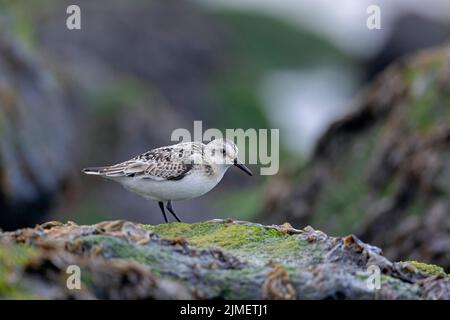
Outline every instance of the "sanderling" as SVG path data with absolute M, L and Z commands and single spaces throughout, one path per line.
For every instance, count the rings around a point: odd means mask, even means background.
M 181 223 L 181 219 L 177 216 L 172 207 L 171 201 L 191 199 L 203 195 L 215 187 L 222 178 L 229 167 L 234 165 L 241 169 L 248 174 L 252 175 L 251 171 L 237 159 L 238 151 L 236 144 L 228 140 L 216 139 L 205 145 L 198 142 L 190 142 L 157 148 L 144 153 L 124 162 L 110 166 L 85 168 L 83 172 L 87 174 L 98 175 L 119 182 L 127 189 L 151 200 L 157 201 L 162 212 L 165 222 L 168 222 L 163 203 L 167 201 L 166 208 L 174 217 Z

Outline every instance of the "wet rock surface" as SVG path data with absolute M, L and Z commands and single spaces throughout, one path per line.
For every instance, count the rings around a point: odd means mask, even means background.
M 78 299 L 448 299 L 450 294 L 450 278 L 436 266 L 430 266 L 416 262 L 392 262 L 385 258 L 379 248 L 364 243 L 353 235 L 341 238 L 329 236 L 310 227 L 299 230 L 292 228 L 289 224 L 266 226 L 242 221 L 224 220 L 213 220 L 195 224 L 175 223 L 154 226 L 137 224 L 125 221 L 109 221 L 87 226 L 83 226 L 72 223 L 49 222 L 32 228 L 0 233 L 0 298 L 65 299 L 71 298 Z M 68 266 L 78 266 L 81 272 L 81 289 L 68 289 L 67 284 L 71 275 Z M 369 266 L 377 266 L 381 272 L 379 289 L 370 289 L 372 272 Z

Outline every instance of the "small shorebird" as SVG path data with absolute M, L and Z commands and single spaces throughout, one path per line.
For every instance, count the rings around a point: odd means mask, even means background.
M 181 223 L 181 219 L 177 216 L 172 207 L 171 200 L 183 200 L 198 197 L 208 192 L 218 184 L 230 166 L 236 166 L 251 176 L 251 171 L 237 159 L 238 151 L 236 144 L 228 140 L 216 139 L 207 144 L 196 142 L 190 142 L 157 148 L 141 154 L 130 160 L 110 166 L 85 168 L 82 172 L 92 175 L 98 175 L 119 182 L 127 189 L 151 200 L 157 201 L 162 212 L 165 222 L 168 222 L 163 203 L 167 201 L 166 208 L 174 217 Z

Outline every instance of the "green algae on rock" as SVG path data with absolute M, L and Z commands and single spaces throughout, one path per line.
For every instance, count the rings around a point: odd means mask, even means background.
M 213 220 L 195 224 L 175 223 L 153 226 L 136 224 L 124 221 L 109 221 L 87 226 L 81 226 L 71 223 L 50 222 L 36 227 L 9 232 L 0 233 L 0 268 L 13 265 L 17 276 L 8 284 L 8 288 L 20 288 L 20 295 L 8 289 L 0 282 L 0 298 L 29 297 L 39 298 L 112 299 L 327 299 L 449 299 L 450 287 L 447 277 L 432 276 L 404 263 L 393 263 L 382 256 L 380 249 L 364 243 L 352 235 L 343 238 L 331 237 L 310 227 L 299 230 L 292 228 L 289 224 L 267 226 L 242 221 L 224 220 Z M 67 266 L 76 264 L 81 268 L 81 290 L 75 292 L 66 289 Z M 371 274 L 367 268 L 376 264 L 381 270 L 381 289 L 374 289 L 367 285 Z M 31 254 L 19 254 L 30 250 Z M 4 248 L 15 248 L 13 252 Z M 13 281 L 20 278 L 22 283 Z M 18 255 L 23 258 L 14 259 Z
M 437 276 L 442 275 L 440 276 L 445 276 L 446 274 L 443 268 L 439 266 L 431 264 L 428 264 L 416 261 L 407 261 L 406 263 L 413 265 L 415 268 L 424 273 L 431 276 Z

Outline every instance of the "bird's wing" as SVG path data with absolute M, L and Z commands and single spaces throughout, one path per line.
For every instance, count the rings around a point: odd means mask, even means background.
M 183 143 L 177 145 L 158 148 L 144 153 L 132 159 L 112 166 L 99 168 L 88 168 L 86 173 L 95 173 L 107 177 L 138 177 L 160 181 L 165 180 L 179 180 L 189 174 L 195 165 L 192 161 L 192 152 L 202 154 L 204 144 L 196 143 Z

